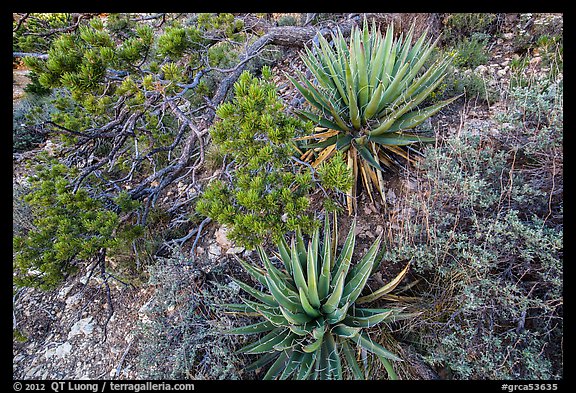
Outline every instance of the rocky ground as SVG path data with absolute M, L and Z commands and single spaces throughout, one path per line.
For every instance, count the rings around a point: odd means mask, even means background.
M 26 288 L 16 290 L 13 299 L 13 327 L 16 332 L 13 342 L 13 379 L 139 379 L 138 349 L 139 345 L 138 327 L 146 322 L 148 306 L 154 295 L 154 286 L 144 285 L 139 287 L 127 286 L 113 279 L 109 279 L 114 312 L 106 325 L 110 309 L 102 279 L 96 275 L 88 279 L 89 271 L 77 275 L 56 290 L 47 292 Z M 394 209 L 396 200 L 407 192 L 415 192 L 417 188 L 414 178 L 389 178 L 386 207 L 377 203 L 361 203 L 357 226 L 358 244 L 356 252 L 363 254 L 376 236 L 385 231 L 394 230 L 394 222 L 385 221 L 382 209 Z M 465 121 L 468 125 L 477 123 L 479 129 L 489 129 L 498 134 L 498 127 L 493 119 L 495 113 L 502 110 L 500 102 L 490 106 L 468 102 L 450 113 L 437 115 L 435 128 L 451 133 L 458 133 Z M 196 250 L 196 255 L 205 257 L 211 263 L 216 265 L 231 258 L 231 254 L 238 254 L 244 257 L 250 257 L 250 252 L 235 246 L 226 238 L 226 230 L 211 222 L 206 228 Z M 510 50 L 512 36 L 504 34 L 492 51 L 490 63 L 466 72 L 474 72 L 485 77 L 495 87 L 506 84 L 510 74 L 510 63 L 515 56 Z M 280 93 L 291 110 L 303 103 L 281 72 L 277 72 L 276 82 Z M 15 101 L 24 95 L 23 88 L 27 82 L 26 70 L 14 69 L 13 97 Z M 277 71 L 295 66 L 297 57 L 294 52 L 279 65 Z M 15 182 L 22 181 L 22 155 L 15 157 Z M 398 265 L 381 274 L 393 276 L 402 266 Z M 530 63 L 536 70 L 540 62 L 536 53 Z M 398 211 L 396 217 L 400 220 L 410 212 Z M 434 378 L 429 370 L 423 370 L 422 377 Z M 342 228 L 348 228 L 349 219 L 343 218 Z M 45 142 L 39 149 L 50 148 Z M 339 235 L 344 236 L 346 231 L 341 230 Z

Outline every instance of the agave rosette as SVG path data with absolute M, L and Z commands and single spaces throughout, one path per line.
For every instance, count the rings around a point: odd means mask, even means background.
M 363 28 L 355 27 L 351 30 L 349 46 L 340 30 L 331 34 L 331 43 L 319 33 L 318 42 L 313 51 L 306 47 L 301 57 L 314 79 L 310 81 L 300 72 L 296 71 L 298 79 L 287 76 L 315 111 L 299 110 L 298 114 L 318 125 L 316 134 L 299 139 L 309 143 L 301 147 L 304 152 L 301 158 L 310 162 L 314 168 L 338 151 L 346 151 L 348 164 L 356 180 L 361 173 L 363 183 L 372 200 L 371 185 L 385 198 L 381 172 L 385 167 L 392 168 L 400 163 L 398 158 L 413 161 L 405 147 L 421 142 L 434 142 L 434 138 L 413 129 L 460 96 L 454 97 L 423 108 L 418 106 L 443 82 L 451 57 L 439 58 L 424 71 L 425 65 L 436 45 L 425 31 L 412 45 L 414 25 L 405 37 L 394 38 L 393 24 L 389 25 L 384 36 L 377 30 L 374 21 L 370 32 L 365 19 Z M 349 195 L 348 205 L 350 214 L 356 191 L 356 181 Z
M 377 356 L 383 363 L 391 378 L 397 378 L 390 361 L 401 361 L 397 355 L 371 339 L 365 330 L 384 322 L 392 322 L 412 316 L 401 307 L 383 308 L 369 308 L 362 305 L 388 295 L 397 286 L 407 273 L 409 264 L 391 282 L 375 291 L 362 295 L 369 276 L 378 267 L 381 255 L 379 251 L 381 238 L 376 239 L 362 259 L 357 264 L 351 264 L 355 242 L 355 222 L 351 227 L 340 252 L 337 257 L 336 237 L 338 227 L 334 219 L 334 230 L 331 234 L 328 215 L 325 220 L 323 241 L 320 245 L 319 228 L 315 231 L 306 248 L 301 232 L 297 232 L 290 245 L 282 238 L 278 244 L 278 256 L 284 267 L 278 269 L 260 246 L 258 252 L 264 268 L 253 266 L 237 257 L 244 269 L 269 292 L 259 290 L 241 281 L 233 279 L 253 300 L 242 298 L 242 303 L 222 305 L 229 311 L 264 318 L 256 323 L 228 330 L 228 334 L 261 334 L 260 338 L 242 348 L 237 352 L 248 354 L 261 354 L 260 358 L 246 368 L 250 371 L 270 364 L 263 379 L 342 379 L 344 362 L 355 379 L 364 379 L 365 373 L 357 359 L 357 349 L 361 347 Z

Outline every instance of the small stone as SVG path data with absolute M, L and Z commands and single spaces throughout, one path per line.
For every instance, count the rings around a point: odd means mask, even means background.
M 227 254 L 237 254 L 241 253 L 246 249 L 243 247 L 233 247 L 229 249 L 228 249 L 226 253 Z
M 510 32 L 502 34 L 502 37 L 503 39 L 508 41 L 513 39 L 514 38 L 514 34 L 513 32 Z
M 61 300 L 65 299 L 68 294 L 72 288 L 73 287 L 73 283 L 72 285 L 64 287 L 58 292 L 58 298 Z
M 371 210 L 368 206 L 364 206 L 363 211 L 364 209 L 364 214 L 369 215 L 373 212 Z
M 393 189 L 388 189 L 386 193 L 386 199 L 389 203 L 393 204 L 396 202 L 397 198 L 397 197 Z
M 232 247 L 232 243 L 228 238 L 227 236 L 228 230 L 225 226 L 221 226 L 215 233 L 216 242 L 217 242 L 220 247 L 224 249 L 228 249 Z
M 375 230 L 376 235 L 380 236 L 383 233 L 384 229 L 382 226 L 383 225 L 377 225 L 376 229 Z
M 479 65 L 479 66 L 475 68 L 474 72 L 481 75 L 486 74 L 488 70 L 488 67 L 484 65 Z
M 92 332 L 94 328 L 94 324 L 93 319 L 92 317 L 88 317 L 80 320 L 73 325 L 68 335 L 68 339 L 70 339 L 79 334 L 82 333 L 86 336 L 90 335 Z
M 78 293 L 72 296 L 67 298 L 66 301 L 67 306 L 71 306 L 77 303 L 78 303 L 82 296 L 82 294 L 83 293 L 79 292 Z
M 541 57 L 539 56 L 537 56 L 533 58 L 529 61 L 530 66 L 531 65 L 536 65 L 540 64 L 541 60 Z
M 214 243 L 210 245 L 208 249 L 208 255 L 210 259 L 216 259 L 221 256 L 222 252 L 222 250 L 218 244 Z
M 417 189 L 418 185 L 416 181 L 411 179 L 403 182 L 403 185 L 406 190 L 410 191 L 414 191 Z
M 67 342 L 66 342 L 61 345 L 55 348 L 51 348 L 46 351 L 45 354 L 46 359 L 48 359 L 55 356 L 61 359 L 68 355 L 70 352 L 72 348 L 71 344 Z

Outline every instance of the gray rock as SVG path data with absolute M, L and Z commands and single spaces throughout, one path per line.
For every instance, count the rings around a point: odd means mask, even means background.
M 241 253 L 246 249 L 243 247 L 233 247 L 229 249 L 228 249 L 226 253 L 227 254 L 237 254 Z
M 57 347 L 48 349 L 45 353 L 45 355 L 46 359 L 50 359 L 52 357 L 56 357 L 61 359 L 65 357 L 71 352 L 72 346 L 69 342 L 66 342 Z
M 92 317 L 88 317 L 80 320 L 73 325 L 68 335 L 68 339 L 70 339 L 81 333 L 87 336 L 91 334 L 94 328 L 94 322 Z

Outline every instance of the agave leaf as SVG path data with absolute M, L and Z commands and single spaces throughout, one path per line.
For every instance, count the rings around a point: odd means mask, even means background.
M 313 320 L 313 317 L 312 317 L 304 312 L 305 311 L 299 312 L 293 312 L 289 310 L 281 305 L 280 304 L 279 308 L 281 312 L 284 317 L 289 323 L 298 325 L 302 325 Z
M 437 103 L 426 108 L 415 111 L 412 111 L 403 115 L 395 122 L 393 126 L 389 128 L 387 132 L 392 132 L 400 130 L 404 130 L 413 128 L 419 125 L 427 119 L 437 113 L 441 109 L 447 105 L 451 103 L 463 95 L 459 95 L 449 99 L 441 101 Z
M 330 147 L 331 149 L 336 142 L 339 136 L 340 135 L 334 135 L 330 137 L 321 141 L 314 143 L 310 143 L 304 146 L 308 149 L 325 148 Z
M 378 189 L 378 178 L 376 174 L 376 171 L 365 161 L 364 160 L 362 166 L 367 176 L 371 181 L 375 188 Z M 370 143 L 370 147 L 373 152 L 373 147 L 373 143 Z
M 333 52 L 328 43 L 326 39 L 321 35 L 319 35 L 319 40 L 321 48 L 323 54 L 330 72 L 333 82 L 337 89 L 345 105 L 349 103 L 347 94 L 342 82 L 344 82 L 340 78 L 345 76 L 345 72 L 336 56 L 337 56 L 337 52 Z
M 356 150 L 352 145 L 348 151 L 347 158 L 347 164 L 348 168 L 352 173 L 354 179 L 356 174 L 355 168 Z M 352 213 L 353 208 L 355 193 L 355 182 L 353 182 L 351 186 L 346 195 L 346 200 L 348 212 L 349 217 Z
M 315 106 L 323 113 L 329 113 L 333 114 L 332 112 L 334 109 L 334 104 L 331 100 L 331 98 L 324 95 L 321 91 L 306 78 L 304 74 L 297 70 L 295 72 L 299 79 L 304 85 L 302 90 L 298 89 L 301 93 L 307 89 L 308 96 L 311 96 L 315 102 L 319 105 L 319 107 L 313 104 Z M 293 84 L 295 81 L 292 77 L 291 80 Z
M 359 380 L 363 380 L 364 376 L 357 361 L 356 360 L 353 349 L 349 346 L 348 340 L 342 340 L 341 343 L 342 351 L 345 357 L 347 363 L 355 379 Z
M 244 369 L 247 371 L 253 371 L 262 367 L 266 365 L 276 359 L 281 354 L 278 352 L 274 351 L 265 354 L 261 356 L 254 362 L 249 365 Z
M 353 43 L 351 40 L 351 50 L 354 50 L 357 64 L 356 70 L 358 74 L 358 103 L 361 113 L 368 102 L 369 94 L 368 77 L 368 73 L 366 61 L 366 51 L 365 44 L 360 37 L 360 33 L 358 29 L 355 30 L 358 31 L 357 36 L 351 36 L 355 38 Z
M 341 303 L 347 302 L 354 303 L 364 288 L 369 277 L 370 276 L 374 261 L 380 247 L 382 236 L 381 234 L 374 242 L 366 254 L 362 258 L 359 263 L 353 267 L 348 275 L 348 279 L 344 288 Z
M 366 167 L 367 168 L 371 167 L 367 164 L 365 160 L 360 163 L 360 172 L 362 180 L 364 187 L 368 194 L 369 198 L 371 202 L 375 202 L 374 201 L 372 194 L 371 185 L 370 180 L 366 171 Z
M 299 288 L 300 300 L 301 303 L 305 313 L 311 317 L 314 318 L 320 316 L 320 313 L 316 310 L 318 309 L 315 308 L 320 306 L 313 307 L 310 303 L 305 293 L 304 292 L 303 288 Z
M 384 65 L 380 79 L 385 82 L 385 87 L 389 87 L 389 85 L 393 79 L 398 77 L 399 72 L 393 72 L 396 66 L 400 67 L 405 65 L 396 60 L 398 45 L 393 43 L 393 24 L 390 24 L 387 29 L 385 40 L 386 42 L 385 50 L 386 52 L 386 56 Z
M 269 333 L 252 343 L 243 347 L 236 351 L 236 353 L 241 353 L 252 354 L 268 352 L 272 350 L 273 346 L 281 341 L 291 333 L 288 329 L 282 327 L 278 327 L 271 331 Z
M 299 380 L 303 380 L 307 379 L 312 372 L 314 368 L 317 355 L 314 351 L 311 353 L 304 353 L 302 358 L 300 367 L 296 375 L 295 374 L 295 379 Z
M 367 316 L 362 317 L 358 316 L 348 316 L 344 319 L 344 323 L 350 326 L 362 328 L 369 328 L 375 326 L 380 323 L 384 321 L 389 321 L 396 311 L 397 310 L 392 309 L 384 312 Z
M 307 101 L 322 113 L 329 113 L 329 109 L 316 99 L 315 95 L 304 86 L 302 85 L 289 75 L 285 73 L 285 75 L 297 89 Z M 311 89 L 316 92 L 316 87 Z
M 338 110 L 336 109 L 337 103 L 330 102 L 330 99 L 322 95 L 322 93 L 317 90 L 315 86 L 310 83 L 299 71 L 295 71 L 300 77 L 306 87 L 300 86 L 300 88 L 295 85 L 307 100 L 311 97 L 313 101 L 308 101 L 312 104 L 324 114 L 329 113 L 333 118 L 335 123 L 339 125 L 340 127 L 345 129 L 348 127 L 341 117 Z M 294 79 L 288 76 L 293 84 L 296 83 Z M 310 90 L 308 92 L 306 88 Z
M 444 59 L 444 61 L 439 64 L 436 68 L 434 72 L 430 75 L 429 79 L 424 82 L 412 95 L 418 95 L 427 88 L 445 73 L 447 73 L 448 68 L 451 63 L 451 59 Z
M 321 271 L 320 276 L 318 282 L 318 295 L 320 300 L 324 300 L 328 295 L 331 277 L 330 273 L 331 271 L 332 250 L 331 241 L 330 226 L 330 222 L 328 213 L 326 213 L 324 227 L 324 233 L 323 254 Z
M 330 142 L 332 143 L 324 149 L 319 155 L 318 158 L 310 165 L 314 168 L 317 168 L 320 164 L 331 157 L 335 151 L 336 146 L 334 142 Z
M 415 43 L 409 53 L 406 60 L 412 63 L 414 63 L 414 59 L 419 55 L 422 53 L 421 50 L 425 40 L 428 34 L 428 28 L 426 28 L 426 29 Z M 424 46 L 424 48 L 428 48 L 431 41 L 429 41 L 427 45 Z
M 390 105 L 391 108 L 399 107 L 402 101 L 406 102 L 414 96 L 420 96 L 422 89 L 419 88 L 423 87 L 428 88 L 431 84 L 436 82 L 440 77 L 441 73 L 446 69 L 448 63 L 444 62 L 443 59 L 438 60 L 420 76 L 409 84 L 409 86 L 397 100 Z M 411 73 L 406 78 L 409 82 L 411 79 Z
M 277 284 L 278 288 L 282 289 L 287 288 L 296 293 L 296 289 L 290 282 L 291 277 L 284 272 L 275 267 L 272 263 L 264 250 L 259 244 L 256 248 L 260 258 L 269 276 L 274 279 Z
M 253 310 L 276 326 L 282 326 L 286 325 L 286 321 L 282 314 L 277 311 L 279 311 L 278 307 L 272 307 L 250 301 L 246 299 L 242 298 L 242 301 L 249 307 Z
M 351 50 L 350 63 L 346 63 L 346 81 L 349 100 L 349 116 L 352 123 L 353 128 L 357 130 L 361 129 L 361 124 L 360 115 L 356 93 L 357 92 L 354 74 L 352 68 L 353 61 L 352 56 L 353 51 Z
M 345 132 L 351 130 L 351 128 L 347 126 L 345 127 L 334 122 L 333 122 L 325 117 L 308 111 L 302 110 L 297 110 L 297 114 L 305 120 L 309 120 L 324 127 L 334 130 Z
M 322 344 L 319 349 L 317 365 L 317 378 L 321 380 L 328 380 L 330 376 L 329 377 L 328 358 L 328 351 L 327 346 L 325 340 L 323 340 Z
M 335 340 L 333 336 L 330 332 L 327 332 L 325 339 L 327 354 L 327 363 L 328 373 L 329 379 L 332 375 L 337 380 L 342 380 L 342 366 L 339 354 L 337 348 Z
M 317 351 L 320 347 L 323 341 L 323 337 L 325 337 L 322 335 L 314 341 L 313 342 L 302 347 L 302 350 L 307 353 L 311 353 Z
M 382 173 L 382 171 L 374 171 L 376 175 L 377 179 L 377 183 L 379 192 L 384 202 L 384 206 L 386 206 L 386 202 L 385 191 L 384 181 Z M 384 164 L 386 165 L 386 163 L 382 161 L 376 152 L 376 145 L 372 144 L 373 151 L 374 151 L 376 156 L 379 157 L 379 161 Z M 382 259 L 378 260 L 379 261 Z
M 378 136 L 370 136 L 369 141 L 377 143 L 381 145 L 389 146 L 392 145 L 397 146 L 401 146 L 408 145 L 416 143 L 428 143 L 435 142 L 436 138 L 432 137 L 427 137 L 416 135 L 410 134 L 390 133 L 386 133 Z
M 273 346 L 274 351 L 282 351 L 287 350 L 293 348 L 297 344 L 296 339 L 295 341 L 296 336 L 291 330 L 290 333 L 281 341 Z
M 272 306 L 276 306 L 279 304 L 275 300 L 273 296 L 260 291 L 252 287 L 241 281 L 232 278 L 232 281 L 238 285 L 246 292 L 258 300 L 268 305 Z
M 356 300 L 356 304 L 360 304 L 370 302 L 375 300 L 389 293 L 397 287 L 397 286 L 405 276 L 407 273 L 410 265 L 410 261 L 406 266 L 394 279 L 384 286 L 368 295 L 361 297 Z
M 288 249 L 289 247 L 284 237 L 280 235 L 277 245 L 280 257 L 289 275 L 292 275 L 292 266 L 290 253 Z
M 343 36 L 342 31 L 338 28 L 336 35 L 337 36 L 333 36 L 333 40 L 338 56 L 338 61 L 339 59 L 341 69 L 345 71 L 345 65 L 350 54 L 346 41 Z
M 266 273 L 265 272 L 265 271 L 252 265 L 247 263 L 240 258 L 235 254 L 232 254 L 233 256 L 250 275 L 259 282 L 263 285 L 267 285 L 265 278 Z
M 263 380 L 271 380 L 276 379 L 281 372 L 283 370 L 290 355 L 287 351 L 282 351 L 274 363 L 270 367 L 265 375 L 264 374 Z
M 226 334 L 238 334 L 247 335 L 265 332 L 275 329 L 275 325 L 274 325 L 268 321 L 263 321 L 253 324 L 244 326 L 226 330 L 221 333 Z
M 387 32 L 386 36 L 382 41 L 380 38 L 380 34 L 376 35 L 378 38 L 377 42 L 375 45 L 375 51 L 372 52 L 372 56 L 371 65 L 372 67 L 370 79 L 370 85 L 373 87 L 380 83 L 382 84 L 384 89 L 387 86 L 388 80 L 387 78 L 383 79 L 382 77 L 382 73 L 384 69 L 385 60 L 390 53 L 392 38 Z M 391 23 L 388 27 L 388 32 L 392 25 Z M 372 96 L 376 96 L 376 93 L 373 93 Z
M 336 130 L 329 129 L 329 130 L 324 131 L 316 134 L 303 136 L 298 138 L 294 138 L 293 140 L 298 141 L 313 139 L 318 139 L 330 137 L 338 134 L 340 133 Z
M 403 65 L 392 79 L 390 83 L 382 95 L 382 96 L 378 105 L 377 113 L 376 117 L 380 117 L 379 114 L 386 109 L 387 106 L 400 95 L 401 91 L 401 84 L 404 80 L 403 78 L 409 68 L 409 62 Z
M 331 244 L 332 242 L 332 247 L 331 262 L 330 269 L 333 269 L 335 263 L 338 245 L 338 217 L 336 211 L 334 211 L 333 214 L 333 222 L 332 237 Z
M 351 225 L 343 246 L 339 256 L 336 261 L 333 268 L 333 280 L 332 285 L 335 285 L 335 281 L 339 279 L 339 277 L 342 272 L 346 275 L 348 271 L 350 265 L 353 252 L 355 245 L 356 233 L 355 235 L 356 221 L 354 220 Z
M 296 371 L 298 370 L 302 363 L 302 359 L 305 353 L 295 350 L 294 350 L 287 361 L 286 365 L 282 373 L 279 378 L 279 380 L 285 380 Z
M 372 95 L 369 102 L 368 102 L 364 111 L 364 118 L 367 120 L 372 119 L 379 109 L 379 104 L 381 99 L 384 92 L 385 85 L 381 80 L 377 86 Z
M 293 238 L 291 242 L 291 252 L 292 268 L 294 280 L 296 284 L 297 288 L 302 288 L 307 295 L 308 290 L 305 277 L 304 276 L 303 270 L 299 255 L 297 243 Z M 304 251 L 304 257 L 306 257 L 306 253 Z
M 341 271 L 338 277 L 337 281 L 333 290 L 331 294 L 323 305 L 322 309 L 326 314 L 330 314 L 336 310 L 340 301 L 342 294 L 344 286 L 344 280 L 346 275 L 346 271 Z
M 344 305 L 339 308 L 337 308 L 331 313 L 327 315 L 326 321 L 330 324 L 335 324 L 341 321 L 346 317 L 348 309 L 351 303 L 347 302 Z
M 367 147 L 363 145 L 358 143 L 354 143 L 354 145 L 364 160 L 367 162 L 376 169 L 381 171 L 385 171 L 384 170 L 380 165 L 378 162 L 370 152 Z
M 295 334 L 299 336 L 304 336 L 311 335 L 313 330 L 317 327 L 316 321 L 313 320 L 302 325 L 295 325 L 293 324 L 289 325 L 289 329 Z
M 332 329 L 332 332 L 338 336 L 345 338 L 350 338 L 359 334 L 362 328 L 358 327 L 353 327 L 343 324 L 337 324 L 339 325 L 335 325 Z
M 306 266 L 307 259 L 306 252 L 306 247 L 304 241 L 303 235 L 300 227 L 298 226 L 296 229 L 296 235 L 295 240 L 296 238 L 296 244 L 297 254 L 299 259 L 298 259 L 302 267 Z
M 266 279 L 268 287 L 275 299 L 278 304 L 291 311 L 295 313 L 304 311 L 301 305 L 298 300 L 298 295 L 286 288 L 281 290 L 275 280 L 272 276 L 267 276 Z
M 361 333 L 356 336 L 349 338 L 354 341 L 361 346 L 370 352 L 388 359 L 396 361 L 402 361 L 402 359 L 397 356 L 386 349 L 379 344 L 375 342 L 371 339 L 365 334 L 361 332 Z
M 388 119 L 375 129 L 369 132 L 369 136 L 376 136 L 381 134 L 387 131 L 396 121 L 399 117 L 413 108 L 417 105 L 423 100 L 442 82 L 446 75 L 444 75 L 438 79 L 438 80 L 428 87 L 423 91 L 404 104 L 401 108 L 399 108 L 388 117 Z M 399 97 L 398 100 L 403 99 L 402 97 Z
M 347 134 L 337 138 L 336 145 L 336 150 L 340 151 L 349 146 L 353 138 L 353 136 L 349 134 Z
M 396 309 L 390 308 L 366 308 L 354 307 L 353 312 L 352 310 L 351 316 L 358 317 L 368 317 L 379 314 L 391 312 L 389 311 L 397 311 Z
M 398 378 L 391 364 L 386 357 L 383 356 L 379 354 L 377 354 L 377 356 L 383 364 L 391 380 L 397 380 Z
M 397 69 L 398 64 L 402 64 L 406 62 L 411 45 L 412 38 L 414 30 L 414 23 L 410 28 L 408 32 L 405 40 L 400 40 L 399 53 L 397 59 L 397 63 L 393 72 L 395 72 L 398 68 Z
M 312 241 L 309 245 L 308 249 L 307 268 L 307 290 L 308 288 L 307 296 L 310 303 L 315 309 L 320 307 L 320 301 L 318 292 L 317 281 L 318 280 L 317 273 L 318 245 L 319 229 L 317 228 L 314 233 Z M 302 294 L 299 295 L 302 297 Z
M 305 49 L 306 55 L 300 56 L 303 61 L 307 67 L 316 78 L 318 82 L 323 88 L 327 90 L 332 91 L 336 89 L 334 82 L 331 77 L 329 70 L 326 64 L 329 60 L 322 56 L 316 57 L 306 46 Z
M 245 304 L 240 304 L 224 303 L 219 305 L 221 307 L 232 313 L 239 313 L 248 314 L 257 313 L 257 310 Z
M 410 72 L 406 77 L 406 81 L 410 81 L 415 78 L 418 73 L 425 62 L 429 57 L 433 51 L 438 41 L 439 36 L 432 44 L 428 43 L 423 51 L 417 61 L 412 63 L 413 65 L 411 68 Z M 436 65 L 440 64 L 443 60 L 439 60 L 436 64 L 430 67 L 430 69 L 434 69 Z

